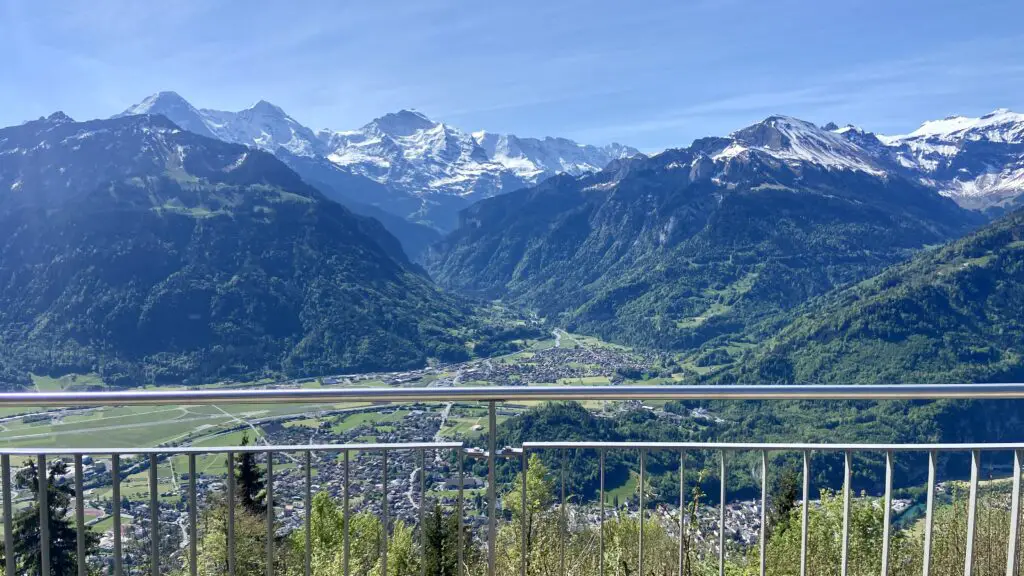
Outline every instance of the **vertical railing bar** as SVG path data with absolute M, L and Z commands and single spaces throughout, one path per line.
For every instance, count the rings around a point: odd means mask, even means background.
M 526 448 L 524 448 L 521 455 L 521 536 L 521 549 L 520 576 L 526 576 L 527 568 L 527 563 L 529 531 L 529 527 L 528 516 L 529 512 L 528 499 L 528 460 Z
M 304 524 L 304 576 L 311 576 L 311 559 L 312 551 L 311 547 L 312 507 L 312 477 L 311 466 L 312 462 L 311 451 L 306 450 L 304 455 L 305 463 L 305 472 L 304 509 L 305 513 Z
M 725 542 L 726 520 L 727 477 L 726 458 L 726 450 L 720 451 L 720 504 L 719 527 L 719 576 L 725 576 Z
M 599 494 L 600 506 L 599 529 L 599 576 L 604 576 L 605 535 L 604 525 L 605 519 L 605 448 L 599 449 Z
M 936 477 L 936 451 L 929 451 L 928 456 L 928 478 L 926 502 L 926 514 L 924 530 L 924 538 L 923 557 L 922 564 L 923 576 L 929 576 L 930 574 L 932 541 L 933 537 L 934 515 L 934 501 Z
M 464 453 L 464 449 L 460 446 L 457 453 L 458 473 L 459 479 L 457 501 L 458 524 L 457 547 L 457 561 L 458 563 L 457 576 L 463 576 L 464 554 Z
M 425 449 L 420 449 L 419 453 L 420 461 L 420 496 L 419 515 L 420 537 L 420 546 L 421 554 L 425 554 L 426 544 L 424 518 L 424 514 L 426 506 L 426 466 Z M 421 576 L 425 576 L 426 570 L 426 562 L 421 560 L 420 564 L 421 570 L 420 569 Z
M 644 554 L 645 550 L 644 535 L 644 525 L 645 485 L 646 450 L 640 448 L 639 461 L 639 539 L 638 562 L 638 574 L 644 574 Z
M 227 546 L 228 552 L 227 556 L 228 572 L 229 576 L 235 576 L 235 528 L 234 523 L 236 501 L 235 503 L 235 461 L 233 453 L 229 452 L 226 454 L 227 460 L 227 512 L 228 516 L 227 525 Z
M 87 576 L 88 572 L 86 554 L 86 532 L 84 510 L 84 489 L 83 484 L 84 480 L 82 455 L 77 453 L 74 458 L 75 496 L 76 540 L 76 550 L 77 570 L 78 576 Z
M 12 499 L 10 457 L 7 453 L 0 456 L 0 474 L 2 474 L 2 501 L 4 520 L 4 542 L 5 576 L 16 576 L 13 536 Z
M 266 473 L 266 482 L 265 491 L 266 495 L 265 508 L 266 532 L 266 564 L 265 569 L 267 576 L 273 576 L 274 572 L 274 510 L 273 487 L 274 478 L 273 473 L 273 461 L 274 453 L 268 450 L 266 453 L 267 460 Z
M 893 452 L 890 450 L 886 452 L 886 465 L 885 492 L 883 506 L 883 538 L 882 549 L 881 576 L 887 576 L 889 564 L 891 533 L 892 484 L 893 476 Z
M 1014 457 L 1012 491 L 1011 497 L 1010 526 L 1008 540 L 1007 563 L 1006 576 L 1016 576 L 1019 537 L 1021 470 L 1021 450 L 1014 450 Z
M 383 508 L 382 512 L 383 524 L 382 536 L 383 548 L 381 559 L 381 572 L 382 576 L 387 576 L 388 566 L 389 534 L 390 529 L 389 510 L 388 485 L 388 452 L 385 448 L 382 453 L 383 503 L 382 501 Z
M 680 516 L 679 523 L 679 537 L 678 562 L 679 576 L 684 576 L 686 552 L 685 545 L 686 531 L 685 514 L 686 516 L 685 495 L 685 451 L 680 451 L 679 458 L 679 512 Z
M 801 519 L 801 541 L 800 564 L 800 576 L 807 576 L 808 537 L 810 482 L 810 452 L 805 450 L 803 454 L 802 502 Z
M 768 454 L 767 450 L 762 450 L 761 455 L 761 498 L 760 521 L 760 537 L 759 576 L 766 576 L 767 529 L 768 482 Z
M 847 576 L 849 564 L 849 538 L 851 509 L 852 455 L 851 451 L 846 451 L 844 455 L 843 507 L 843 515 L 841 553 L 841 576 Z
M 980 451 L 974 449 L 971 454 L 971 480 L 969 497 L 967 533 L 964 576 L 971 576 L 973 571 L 973 561 L 975 540 L 976 522 L 976 512 L 978 492 L 978 482 L 980 463 Z
M 160 570 L 159 543 L 159 503 L 158 499 L 159 495 L 158 490 L 158 460 L 156 454 L 149 454 L 149 469 L 150 513 L 150 566 L 152 576 L 159 576 Z
M 112 493 L 112 503 L 113 517 L 112 521 L 113 535 L 113 552 L 114 576 L 122 576 L 122 548 L 121 525 L 120 470 L 120 458 L 119 454 L 112 454 L 111 459 Z
M 47 471 L 47 461 L 45 453 L 38 455 L 37 474 L 37 484 L 39 511 L 40 534 L 41 573 L 44 575 L 50 575 L 50 559 L 49 500 L 48 488 L 49 482 Z
M 489 401 L 488 452 L 488 560 L 487 570 L 488 576 L 495 576 L 496 572 L 496 492 L 496 412 L 496 405 L 494 401 Z
M 566 450 L 562 449 L 561 454 L 560 477 L 560 503 L 559 546 L 560 568 L 560 576 L 566 576 L 565 563 L 565 541 L 567 534 L 566 488 Z
M 188 454 L 188 471 L 189 475 L 188 494 L 189 547 L 189 570 L 190 576 L 197 576 L 198 570 L 198 513 L 196 467 L 196 454 Z
M 343 486 L 344 490 L 343 501 L 343 572 L 344 576 L 349 576 L 350 556 L 350 469 L 350 455 L 349 450 L 345 449 L 343 453 L 344 468 L 343 469 Z

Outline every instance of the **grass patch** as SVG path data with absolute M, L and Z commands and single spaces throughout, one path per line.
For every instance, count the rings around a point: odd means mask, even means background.
M 409 414 L 409 410 L 397 410 L 389 414 L 378 412 L 361 412 L 343 416 L 332 424 L 332 431 L 335 433 L 341 433 L 346 432 L 358 427 L 366 425 L 374 426 L 397 422 L 403 419 Z
M 625 503 L 637 492 L 638 477 L 636 473 L 630 472 L 629 477 L 624 484 L 610 490 L 606 489 L 605 496 L 605 501 L 606 505 L 613 505 L 617 496 L 620 505 Z

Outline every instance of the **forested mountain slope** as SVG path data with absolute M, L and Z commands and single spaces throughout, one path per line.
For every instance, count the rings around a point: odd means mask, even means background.
M 891 268 L 870 279 L 812 301 L 788 317 L 767 324 L 749 335 L 753 338 L 766 341 L 740 362 L 739 366 L 715 377 L 719 380 L 858 383 L 914 382 L 931 383 L 958 382 L 1020 382 L 1024 373 L 1024 210 L 1018 210 L 970 235 L 939 249 L 923 252 L 909 262 Z
M 982 221 L 982 217 L 913 182 L 875 170 L 868 155 L 862 158 L 845 149 L 853 146 L 840 136 L 792 118 L 774 117 L 725 138 L 701 139 L 690 147 L 614 164 L 599 174 L 583 178 L 555 177 L 537 186 L 477 203 L 462 213 L 460 227 L 432 250 L 426 265 L 439 284 L 468 293 L 508 299 L 534 309 L 572 329 L 631 344 L 676 349 L 692 349 L 716 337 L 739 334 L 763 318 L 794 307 L 833 288 L 871 276 L 887 266 L 906 259 L 917 249 L 961 236 Z
M 397 241 L 375 220 L 359 216 L 327 199 L 269 153 L 185 132 L 162 116 L 137 116 L 78 123 L 59 113 L 48 118 L 0 130 L 0 351 L 7 380 L 23 381 L 24 372 L 98 372 L 108 383 L 191 382 L 282 373 L 296 375 L 418 366 L 445 347 L 463 347 L 455 333 L 468 317 L 461 305 L 441 292 L 406 258 Z

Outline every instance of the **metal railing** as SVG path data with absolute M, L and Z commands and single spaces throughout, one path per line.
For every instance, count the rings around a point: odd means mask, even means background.
M 196 455 L 225 454 L 227 465 L 228 545 L 228 573 L 234 575 L 235 454 L 266 453 L 267 503 L 273 503 L 273 454 L 304 453 L 305 554 L 304 573 L 310 575 L 311 453 L 336 452 L 344 458 L 344 574 L 349 575 L 349 452 L 380 451 L 383 462 L 383 548 L 381 574 L 387 576 L 388 501 L 387 454 L 396 451 L 417 451 L 423 463 L 425 450 L 456 450 L 458 455 L 459 574 L 463 571 L 464 460 L 466 456 L 487 460 L 487 574 L 495 575 L 497 522 L 496 489 L 496 458 L 520 459 L 523 501 L 525 507 L 528 458 L 530 451 L 582 449 L 599 451 L 600 483 L 600 573 L 604 575 L 605 457 L 608 450 L 639 450 L 640 486 L 644 486 L 647 453 L 657 450 L 679 453 L 680 499 L 679 571 L 683 575 L 685 486 L 684 462 L 688 451 L 719 451 L 720 479 L 718 563 L 720 574 L 725 575 L 725 512 L 727 500 L 727 454 L 739 451 L 759 451 L 761 468 L 759 546 L 761 575 L 766 574 L 766 560 L 769 453 L 798 452 L 803 455 L 800 574 L 807 576 L 808 520 L 812 452 L 841 452 L 844 456 L 842 547 L 842 575 L 848 574 L 852 468 L 852 454 L 862 451 L 885 455 L 884 523 L 881 575 L 889 574 L 894 452 L 920 452 L 929 455 L 923 567 L 924 576 L 930 575 L 937 453 L 964 452 L 972 454 L 964 574 L 972 575 L 980 459 L 982 451 L 1012 452 L 1014 458 L 1006 575 L 1017 575 L 1021 471 L 1024 443 L 980 444 L 804 444 L 794 443 L 525 442 L 521 448 L 498 452 L 496 445 L 496 405 L 501 402 L 583 400 L 918 400 L 957 399 L 1024 399 L 1024 384 L 987 384 L 977 385 L 794 386 L 636 386 L 290 389 L 41 393 L 0 393 L 0 407 L 57 407 L 258 404 L 333 404 L 343 402 L 401 403 L 484 402 L 488 406 L 487 448 L 482 452 L 465 448 L 461 442 L 382 443 L 305 445 L 70 449 L 0 448 L 6 576 L 15 576 L 12 516 L 11 456 L 35 456 L 40 479 L 45 478 L 49 456 L 73 457 L 78 547 L 78 575 L 86 576 L 82 462 L 83 455 L 111 455 L 114 576 L 122 575 L 120 488 L 120 455 L 148 455 L 152 575 L 159 575 L 158 500 L 158 456 L 188 455 L 188 488 L 189 574 L 197 575 L 197 540 Z M 274 509 L 269 504 L 266 519 L 266 575 L 274 573 Z M 47 482 L 39 481 L 37 491 L 41 542 L 48 541 Z M 644 575 L 644 491 L 641 487 L 638 572 Z M 527 519 L 523 513 L 521 575 L 527 570 Z M 42 574 L 50 574 L 49 546 L 40 546 Z M 421 471 L 420 514 L 421 524 L 426 494 Z M 565 478 L 563 469 L 560 508 L 565 511 Z M 565 575 L 564 550 L 560 564 Z

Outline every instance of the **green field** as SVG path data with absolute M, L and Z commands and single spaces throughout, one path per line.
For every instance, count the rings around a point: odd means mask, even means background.
M 324 411 L 365 406 L 365 402 L 333 405 L 313 405 L 263 404 L 214 406 L 210 405 L 149 407 L 140 406 L 95 408 L 72 412 L 52 412 L 43 421 L 27 422 L 22 419 L 13 419 L 0 423 L 0 446 L 17 447 L 37 447 L 52 450 L 62 447 L 71 448 L 108 448 L 151 447 L 173 442 L 193 441 L 246 424 L 249 420 L 282 416 L 313 414 Z
M 379 428 L 383 425 L 400 421 L 409 414 L 409 410 L 398 410 L 389 414 L 385 414 L 377 412 L 362 412 L 340 417 L 332 426 L 332 431 L 336 433 L 342 433 L 364 425 L 371 425 Z
M 623 484 L 612 489 L 606 489 L 605 496 L 606 505 L 613 505 L 616 497 L 618 497 L 620 505 L 628 501 L 631 497 L 637 493 L 638 476 L 632 471 L 627 481 Z

